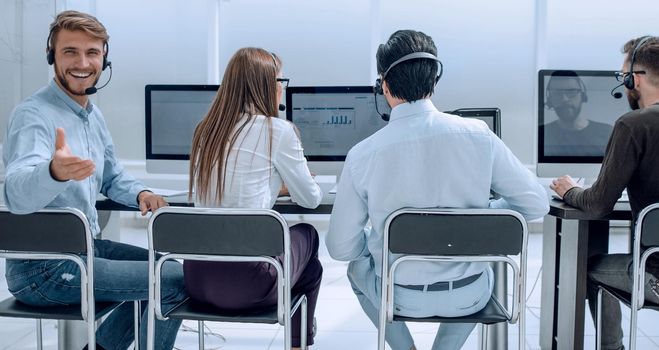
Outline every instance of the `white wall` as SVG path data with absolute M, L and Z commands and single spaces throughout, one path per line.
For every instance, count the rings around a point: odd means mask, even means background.
M 284 59 L 285 73 L 294 85 L 371 85 L 375 75 L 374 52 L 394 30 L 406 28 L 422 30 L 434 38 L 446 70 L 432 99 L 442 111 L 462 107 L 499 107 L 502 111 L 502 135 L 505 142 L 525 164 L 535 163 L 536 89 L 537 70 L 544 68 L 583 69 L 619 69 L 622 59 L 620 48 L 628 38 L 645 34 L 658 34 L 652 14 L 659 13 L 659 3 L 655 0 L 628 0 L 624 4 L 611 0 L 509 0 L 489 1 L 475 0 L 453 1 L 425 0 L 344 0 L 322 1 L 292 0 L 56 0 L 0 0 L 0 144 L 3 140 L 6 121 L 12 106 L 44 84 L 51 74 L 43 56 L 47 27 L 56 12 L 65 9 L 78 9 L 94 13 L 106 26 L 111 36 L 110 56 L 114 69 L 113 81 L 93 98 L 104 112 L 121 158 L 139 161 L 144 159 L 144 85 L 150 83 L 218 83 L 228 59 L 238 47 L 260 46 L 278 53 Z M 630 16 L 625 9 L 634 9 Z

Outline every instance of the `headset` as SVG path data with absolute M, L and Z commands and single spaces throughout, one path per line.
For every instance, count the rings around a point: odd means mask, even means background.
M 46 58 L 49 65 L 53 65 L 55 62 L 55 52 L 51 45 L 51 40 L 56 28 L 59 27 L 53 27 L 50 31 L 47 40 L 47 54 Z M 105 41 L 103 46 L 104 50 L 102 67 L 102 71 L 109 67 L 111 68 L 111 62 L 108 60 L 109 46 L 107 41 Z
M 551 101 L 554 100 L 550 96 L 551 93 L 549 87 L 551 83 L 554 78 L 568 78 L 577 80 L 579 86 L 581 99 L 581 103 L 585 103 L 588 102 L 588 98 L 587 91 L 586 87 L 583 81 L 577 74 L 571 75 L 572 71 L 568 71 L 570 75 L 552 75 L 547 84 L 547 88 L 545 94 L 545 103 L 547 107 L 551 109 L 555 107 Z
M 629 73 L 623 79 L 623 84 L 628 90 L 633 90 L 635 86 L 635 83 L 633 69 L 637 52 L 644 44 L 652 38 L 652 36 L 645 36 L 639 39 L 639 43 L 635 46 L 631 56 Z
M 381 117 L 385 121 L 389 121 L 390 115 L 387 113 L 380 113 L 378 109 L 377 99 L 377 95 L 383 95 L 382 81 L 384 81 L 389 71 L 394 67 L 402 62 L 414 59 L 431 59 L 439 63 L 439 72 L 435 79 L 435 83 L 436 85 L 443 73 L 443 65 L 441 61 L 434 55 L 430 53 L 426 52 L 414 52 L 409 54 L 405 55 L 392 63 L 386 70 L 383 74 L 381 78 L 376 79 L 373 89 L 374 94 L 376 111 Z
M 382 82 L 386 77 L 389 71 L 395 66 L 405 61 L 422 58 L 431 59 L 438 62 L 440 70 L 438 74 L 435 79 L 435 84 L 438 82 L 442 75 L 443 71 L 443 65 L 441 61 L 434 55 L 430 53 L 426 52 L 415 52 L 406 55 L 395 61 L 391 64 L 383 74 L 381 78 L 376 79 L 374 87 L 374 93 L 383 95 Z

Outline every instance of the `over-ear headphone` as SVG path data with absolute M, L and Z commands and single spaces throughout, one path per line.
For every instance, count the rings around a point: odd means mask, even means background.
M 633 68 L 635 61 L 635 57 L 637 52 L 646 42 L 652 38 L 651 36 L 645 36 L 639 39 L 639 43 L 635 46 L 631 56 L 630 63 L 629 73 L 623 79 L 623 84 L 628 90 L 633 90 L 635 86 L 635 82 L 633 72 Z
M 378 94 L 383 95 L 382 82 L 386 77 L 389 71 L 395 66 L 405 61 L 423 58 L 427 59 L 431 59 L 439 63 L 439 72 L 435 79 L 435 84 L 438 82 L 442 75 L 443 71 L 443 66 L 441 61 L 434 55 L 430 53 L 426 52 L 415 52 L 406 55 L 395 61 L 391 64 L 383 74 L 381 78 L 376 79 L 374 87 L 374 93 Z
M 49 65 L 53 65 L 55 61 L 55 52 L 51 45 L 51 40 L 54 32 L 57 27 L 53 27 L 50 31 L 47 40 L 47 62 Z M 103 71 L 110 66 L 111 66 L 111 62 L 108 60 L 109 46 L 107 41 L 104 41 L 104 50 L 102 68 Z
M 551 89 L 549 88 L 553 78 L 566 78 L 575 79 L 578 83 L 580 91 L 579 93 L 581 97 L 581 103 L 585 103 L 589 101 L 588 100 L 587 89 L 583 81 L 575 72 L 571 71 L 558 71 L 554 73 L 561 72 L 565 72 L 564 75 L 559 74 L 553 75 L 553 73 L 547 85 L 547 88 L 545 92 L 545 103 L 548 108 L 554 108 L 553 100 L 550 95 L 551 95 Z

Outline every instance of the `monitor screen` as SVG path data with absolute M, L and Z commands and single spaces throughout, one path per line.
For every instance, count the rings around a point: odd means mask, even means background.
M 611 93 L 612 89 L 618 85 L 613 71 L 563 70 L 540 70 L 538 74 L 538 127 L 537 132 L 538 176 L 558 176 L 569 173 L 581 177 L 596 177 L 600 165 L 615 121 L 630 110 L 626 98 L 614 98 Z
M 344 161 L 349 149 L 387 124 L 376 111 L 376 99 L 379 113 L 390 113 L 390 109 L 382 95 L 375 97 L 371 86 L 335 86 L 333 87 L 289 87 L 286 91 L 287 119 L 296 125 L 299 130 L 305 155 L 309 161 Z
M 481 120 L 485 122 L 493 133 L 500 137 L 501 137 L 501 133 L 500 108 L 461 108 L 451 111 L 446 111 L 445 113 L 456 115 L 467 118 L 472 118 Z
M 187 162 L 189 158 L 193 134 L 198 123 L 205 117 L 220 85 L 146 85 L 145 90 L 146 153 L 147 171 L 152 172 L 179 173 L 187 173 Z M 176 164 L 172 161 L 183 161 Z

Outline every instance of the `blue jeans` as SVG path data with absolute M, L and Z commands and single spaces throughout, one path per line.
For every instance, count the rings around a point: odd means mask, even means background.
M 486 305 L 490 297 L 492 289 L 492 272 L 489 268 L 479 279 L 472 283 L 463 287 L 447 291 L 427 292 L 409 290 L 394 286 L 394 306 L 397 314 L 413 317 L 424 317 L 432 315 L 444 315 L 450 317 L 467 315 L 477 312 Z M 374 263 L 372 258 L 351 261 L 348 267 L 348 278 L 362 308 L 374 325 L 378 327 L 381 290 L 381 280 L 375 273 Z M 463 345 L 475 326 L 475 323 L 441 323 L 432 346 L 433 350 L 446 349 L 460 349 Z M 395 321 L 387 324 L 385 336 L 386 341 L 393 350 L 409 350 L 414 343 L 408 328 L 404 322 Z
M 9 291 L 20 301 L 31 305 L 44 306 L 80 304 L 80 270 L 74 262 L 66 260 L 21 260 L 7 259 L 6 276 Z M 141 300 L 145 302 L 148 298 L 148 251 L 142 248 L 106 240 L 94 240 L 94 286 L 95 300 L 112 302 Z M 113 311 L 97 330 L 97 343 L 107 349 L 127 349 L 134 340 L 134 315 L 133 302 L 123 304 Z M 171 260 L 164 265 L 162 275 L 162 307 L 164 313 L 187 298 L 184 286 L 182 265 Z M 156 321 L 156 349 L 172 350 L 181 322 L 180 320 Z M 142 314 L 139 337 L 141 349 L 146 349 L 147 312 L 146 301 L 142 306 Z
M 607 254 L 593 256 L 589 261 L 587 291 L 590 310 L 594 322 L 596 322 L 597 308 L 597 290 L 595 281 L 629 293 L 631 292 L 633 281 L 632 258 L 631 254 Z M 624 349 L 622 342 L 623 333 L 621 327 L 621 312 L 618 300 L 603 291 L 602 298 L 602 349 Z M 647 261 L 644 288 L 646 300 L 659 304 L 659 280 L 654 276 L 659 276 L 659 260 L 651 256 Z

